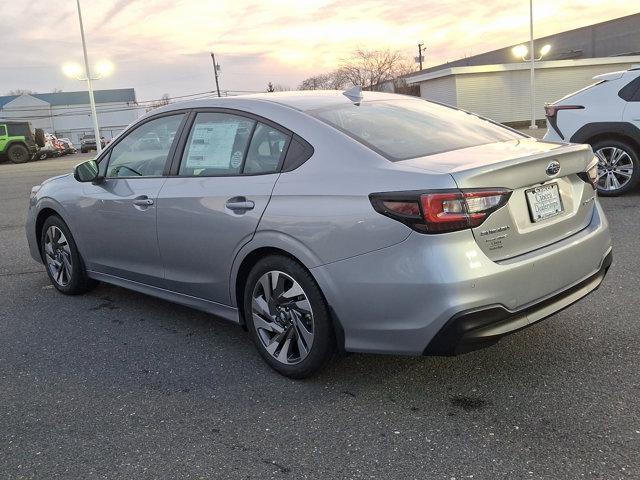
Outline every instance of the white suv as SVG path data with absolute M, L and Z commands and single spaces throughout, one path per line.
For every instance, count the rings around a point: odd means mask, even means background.
M 544 139 L 550 141 L 580 143 L 589 143 L 599 159 L 598 174 L 598 190 L 601 195 L 607 196 L 620 195 L 634 188 L 640 180 L 640 65 L 629 70 L 609 73 L 593 77 L 597 82 L 546 106 L 548 129 Z

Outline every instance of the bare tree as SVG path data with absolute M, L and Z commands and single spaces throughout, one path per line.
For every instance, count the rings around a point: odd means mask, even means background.
M 341 89 L 348 88 L 353 85 L 359 85 L 365 89 L 374 90 L 382 90 L 389 86 L 389 90 L 399 93 L 414 95 L 419 95 L 419 89 L 406 83 L 405 76 L 414 71 L 414 65 L 398 50 L 370 50 L 358 49 L 347 58 L 342 60 L 340 67 L 333 71 L 312 76 L 302 81 L 298 88 L 300 90 Z
M 343 89 L 348 83 L 346 78 L 341 69 L 340 69 L 327 73 L 319 74 L 308 78 L 302 81 L 302 82 L 298 87 L 299 90 L 328 90 Z
M 271 82 L 269 82 L 267 88 L 266 92 L 280 92 L 293 90 L 290 87 L 282 84 L 274 84 Z
M 397 50 L 383 49 L 385 50 L 372 50 L 358 49 L 352 53 L 350 57 L 343 60 L 340 69 L 348 82 L 354 85 L 359 85 L 366 89 L 376 90 L 381 88 L 383 83 L 392 80 L 398 75 L 398 71 L 403 67 L 406 62 L 401 52 Z
M 152 110 L 169 104 L 170 102 L 170 97 L 168 93 L 166 93 L 161 96 L 161 98 L 151 103 L 146 110 L 147 112 Z
M 8 92 L 7 95 L 12 96 L 19 96 L 25 94 L 33 94 L 37 93 L 37 92 L 27 89 L 15 89 Z
M 415 69 L 413 64 L 409 61 L 402 61 L 396 66 L 392 81 L 393 83 L 393 91 L 396 93 L 408 95 L 420 96 L 420 89 L 418 85 L 410 85 L 407 83 L 406 78 L 409 74 L 413 73 Z

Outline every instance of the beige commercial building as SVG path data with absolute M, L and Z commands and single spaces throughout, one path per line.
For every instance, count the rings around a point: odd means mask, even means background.
M 429 72 L 418 72 L 407 77 L 407 83 L 419 85 L 421 97 L 461 108 L 503 123 L 524 122 L 530 119 L 530 69 L 528 63 L 521 62 L 492 65 L 466 66 L 457 66 Z M 542 61 L 535 64 L 535 91 L 536 119 L 544 119 L 544 104 L 557 100 L 570 93 L 594 83 L 593 77 L 605 73 L 628 69 L 635 65 L 640 67 L 640 54 L 630 56 Z

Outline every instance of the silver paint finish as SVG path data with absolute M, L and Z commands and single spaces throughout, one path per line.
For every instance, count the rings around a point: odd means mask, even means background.
M 219 303 L 231 305 L 229 282 L 233 261 L 238 249 L 251 240 L 270 198 L 278 174 L 229 177 L 172 177 L 167 179 L 159 194 L 157 201 L 158 209 L 157 228 L 160 253 L 164 267 L 165 288 Z M 254 203 L 252 208 L 239 210 L 228 207 L 231 200 Z
M 343 327 L 347 350 L 419 354 L 448 318 L 463 310 L 497 304 L 515 310 L 564 290 L 596 271 L 610 247 L 609 227 L 590 186 L 573 174 L 585 168 L 590 149 L 583 146 L 561 146 L 526 138 L 393 163 L 302 111 L 349 100 L 337 93 L 280 94 L 186 102 L 154 110 L 153 114 L 175 109 L 216 106 L 244 110 L 270 119 L 308 140 L 316 153 L 295 171 L 264 176 L 199 178 L 143 178 L 108 180 L 100 185 L 80 184 L 70 174 L 43 183 L 30 205 L 26 229 L 32 257 L 41 262 L 36 235 L 37 215 L 46 208 L 57 212 L 69 226 L 91 277 L 196 308 L 239 322 L 235 282 L 242 262 L 258 248 L 275 248 L 292 255 L 310 270 Z M 426 236 L 372 210 L 368 194 L 388 191 L 500 187 L 514 190 L 508 205 L 494 213 L 478 229 Z M 558 182 L 566 212 L 556 218 L 530 226 L 523 197 L 527 187 L 549 181 L 544 169 L 553 158 L 563 166 Z M 485 239 L 506 235 L 500 254 L 482 247 Z M 366 91 L 364 100 L 390 96 Z M 232 207 L 254 203 L 252 210 L 229 208 L 228 200 Z
M 611 248 L 609 228 L 599 203 L 589 226 L 573 236 L 554 244 L 503 262 L 494 262 L 483 253 L 470 231 L 428 236 L 414 232 L 402 243 L 345 260 L 311 269 L 326 298 L 343 323 L 347 351 L 420 355 L 438 330 L 455 314 L 469 309 L 501 305 L 511 311 L 517 311 L 567 289 L 598 271 L 605 256 Z

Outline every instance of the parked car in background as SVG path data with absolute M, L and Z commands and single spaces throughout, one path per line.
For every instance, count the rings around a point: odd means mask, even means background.
M 545 143 L 465 112 L 412 97 L 373 92 L 289 92 L 175 103 L 152 111 L 119 135 L 99 157 L 77 165 L 74 173 L 50 179 L 32 189 L 26 231 L 32 257 L 44 263 L 53 286 L 64 294 L 81 294 L 101 280 L 207 311 L 245 326 L 263 359 L 279 373 L 299 379 L 312 374 L 325 364 L 335 350 L 416 355 L 452 355 L 487 346 L 574 303 L 599 287 L 612 261 L 612 248 L 608 224 L 594 191 L 598 165 L 589 146 Z
M 59 141 L 60 141 L 64 148 L 65 154 L 73 154 L 77 151 L 70 139 L 66 138 L 60 138 Z
M 3 121 L 0 120 L 0 158 L 7 158 L 14 163 L 24 163 L 34 158 L 38 150 L 37 144 L 29 122 Z
M 598 192 L 605 197 L 623 194 L 635 188 L 640 182 L 640 66 L 624 71 L 613 72 L 594 77 L 595 83 L 546 106 L 548 128 L 544 140 L 590 144 L 599 160 L 598 169 Z
M 81 153 L 86 153 L 91 150 L 96 150 L 97 148 L 95 136 L 94 134 L 86 134 L 81 139 L 81 143 L 80 147 Z M 100 142 L 101 140 L 101 147 L 104 148 L 106 144 L 105 137 L 101 137 Z

